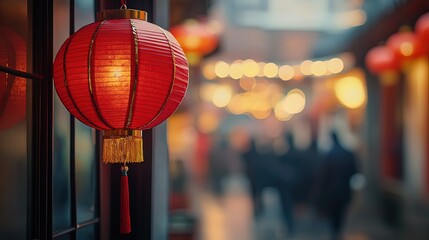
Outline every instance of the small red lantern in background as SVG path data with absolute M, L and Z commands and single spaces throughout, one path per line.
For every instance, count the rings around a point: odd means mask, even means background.
M 418 37 L 424 48 L 425 49 L 423 49 L 426 54 L 429 54 L 429 13 L 427 13 L 418 18 L 415 27 L 415 33 L 417 37 Z
M 2 72 L 0 72 L 0 129 L 4 129 L 12 127 L 17 123 L 24 119 L 26 115 L 26 79 Z M 21 71 L 26 71 L 26 43 L 24 39 L 16 33 L 4 27 L 0 27 L 0 65 L 6 66 Z
M 397 58 L 394 53 L 391 49 L 385 46 L 378 46 L 371 49 L 366 55 L 365 61 L 367 66 L 368 70 L 375 74 L 380 75 L 382 84 L 387 85 L 394 84 L 397 79 L 397 72 L 399 69 L 399 64 Z
M 180 45 L 170 33 L 157 26 L 146 21 L 146 12 L 128 9 L 123 2 L 124 10 L 110 10 L 102 11 L 97 14 L 97 22 L 85 26 L 68 38 L 57 53 L 54 64 L 54 82 L 59 97 L 71 114 L 84 123 L 90 126 L 103 131 L 103 163 L 123 163 L 121 182 L 121 225 L 120 232 L 124 234 L 131 232 L 128 197 L 128 179 L 126 162 L 143 162 L 142 130 L 152 128 L 167 119 L 177 108 L 183 99 L 188 85 L 188 64 Z
M 407 64 L 408 61 L 423 55 L 424 51 L 423 50 L 423 43 L 411 32 L 400 32 L 393 35 L 387 40 L 386 45 L 388 47 L 393 51 L 400 65 Z
M 170 30 L 182 47 L 191 65 L 195 65 L 199 63 L 202 57 L 212 52 L 216 49 L 219 40 L 218 36 L 220 31 L 219 25 L 214 21 L 207 21 L 187 20 L 181 25 L 174 26 Z
M 375 74 L 380 74 L 384 72 L 391 71 L 397 71 L 399 66 L 394 53 L 391 49 L 385 46 L 377 46 L 370 50 L 367 54 L 365 59 L 366 63 L 367 66 L 370 71 Z

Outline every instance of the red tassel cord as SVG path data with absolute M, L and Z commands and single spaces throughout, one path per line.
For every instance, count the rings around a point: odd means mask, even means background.
M 121 168 L 122 173 L 121 178 L 121 183 L 120 204 L 120 233 L 123 234 L 127 234 L 131 232 L 130 214 L 129 201 L 129 195 L 128 178 L 127 174 L 128 170 L 128 167 L 124 165 Z

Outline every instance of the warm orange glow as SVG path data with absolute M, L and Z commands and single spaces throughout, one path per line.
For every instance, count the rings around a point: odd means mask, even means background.
M 363 105 L 366 100 L 366 91 L 361 79 L 355 76 L 347 76 L 336 81 L 334 86 L 335 94 L 340 102 L 346 107 L 351 109 L 355 109 Z
M 271 105 L 273 108 L 281 101 L 285 98 L 285 95 L 281 94 L 282 93 L 278 93 L 273 95 L 272 96 L 270 100 Z
M 269 109 L 267 110 L 255 110 L 250 113 L 256 118 L 261 120 L 264 119 L 265 119 L 269 117 L 271 113 L 271 110 Z
M 202 71 L 204 77 L 209 80 L 212 80 L 216 78 L 215 70 L 215 66 L 214 63 L 210 62 L 204 65 Z
M 244 114 L 248 109 L 248 102 L 242 94 L 237 94 L 232 97 L 228 105 L 228 110 L 232 113 L 237 115 L 242 114 Z
M 207 111 L 199 115 L 197 122 L 198 129 L 203 133 L 207 133 L 205 134 L 211 133 L 218 129 L 219 125 L 219 120 L 215 113 Z
M 408 41 L 401 43 L 399 47 L 399 51 L 400 51 L 402 55 L 407 57 L 412 56 L 414 52 L 414 48 L 412 43 Z
M 255 78 L 251 77 L 245 77 L 240 79 L 239 84 L 241 88 L 248 91 L 253 89 L 255 87 L 256 83 L 256 82 Z

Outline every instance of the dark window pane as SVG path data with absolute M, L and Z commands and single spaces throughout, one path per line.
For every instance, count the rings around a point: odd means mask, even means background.
M 4 103 L 4 95 L 0 97 L 0 105 L 6 105 L 0 113 L 0 204 L 0 239 L 25 239 L 27 226 L 26 224 L 27 214 L 27 200 L 30 196 L 27 195 L 27 128 L 25 118 L 11 108 L 11 99 L 14 93 L 11 93 Z M 0 76 L 0 84 L 4 84 L 4 77 Z M 23 105 L 25 115 L 25 97 Z M 0 72 L 1 75 L 5 76 L 5 74 Z
M 70 117 L 69 113 L 63 105 L 55 92 L 54 107 L 54 148 L 53 171 L 53 230 L 55 231 L 64 229 L 71 226 L 71 202 L 70 179 Z M 54 56 L 62 44 L 67 38 L 69 34 L 69 0 L 54 0 L 54 11 L 53 15 L 54 23 L 53 40 Z
M 27 0 L 1 0 L 0 5 L 0 65 L 6 66 L 15 69 L 22 71 L 28 71 L 31 69 L 26 64 L 30 62 L 27 58 L 27 54 L 32 49 L 26 49 L 32 45 L 30 43 L 27 47 L 27 35 L 29 31 L 28 29 Z
M 71 217 L 70 213 L 71 209 L 70 176 L 70 116 L 68 112 L 61 103 L 56 93 L 55 95 L 54 104 L 54 148 L 53 171 L 53 230 L 55 231 L 63 229 L 71 226 Z
M 98 225 L 90 225 L 78 230 L 77 235 L 77 239 L 80 240 L 92 240 L 96 239 L 96 226 Z
M 89 220 L 95 217 L 97 186 L 96 176 L 97 176 L 96 168 L 95 149 L 95 130 L 76 120 L 75 129 L 75 143 L 76 151 L 75 149 L 76 165 L 76 182 L 77 204 L 77 218 L 78 222 Z

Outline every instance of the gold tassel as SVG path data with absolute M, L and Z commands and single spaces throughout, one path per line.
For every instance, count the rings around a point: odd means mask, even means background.
M 137 162 L 143 162 L 143 149 L 142 130 L 111 130 L 109 131 L 104 131 L 103 142 L 103 163 L 114 163 Z

